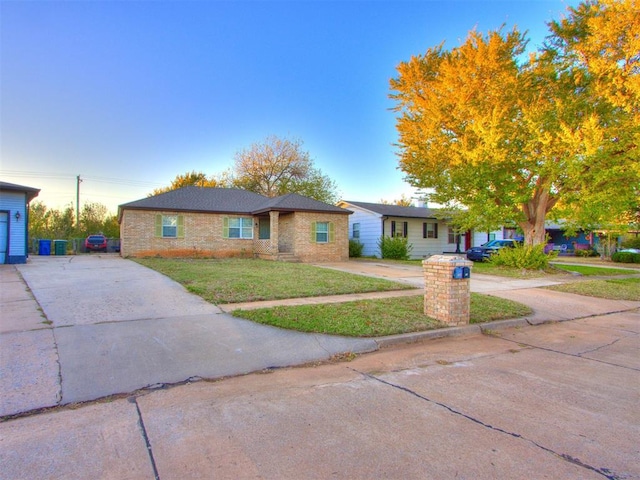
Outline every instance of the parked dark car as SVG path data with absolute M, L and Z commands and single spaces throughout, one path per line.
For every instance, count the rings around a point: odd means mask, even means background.
M 514 248 L 519 243 L 515 240 L 511 239 L 504 239 L 502 240 L 492 240 L 478 247 L 473 247 L 467 250 L 466 255 L 467 259 L 473 261 L 483 261 L 489 259 L 491 255 L 497 252 L 502 248 Z
M 107 252 L 107 238 L 103 235 L 89 235 L 85 240 L 85 250 L 88 252 L 94 251 L 98 251 Z

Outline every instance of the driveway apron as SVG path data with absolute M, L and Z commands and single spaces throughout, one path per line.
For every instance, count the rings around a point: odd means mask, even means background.
M 28 264 L 18 266 L 19 271 L 31 290 L 48 321 L 52 322 L 53 340 L 57 349 L 60 374 L 61 404 L 85 401 L 147 387 L 186 381 L 193 377 L 216 378 L 327 359 L 336 354 L 347 352 L 357 353 L 376 350 L 376 342 L 368 339 L 351 339 L 325 335 L 300 333 L 256 324 L 224 313 L 217 307 L 186 291 L 181 285 L 154 271 L 117 255 L 92 255 L 32 257 Z

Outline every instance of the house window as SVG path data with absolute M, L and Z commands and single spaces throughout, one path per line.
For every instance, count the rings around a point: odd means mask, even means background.
M 438 238 L 438 224 L 436 223 L 432 223 L 424 222 L 423 225 L 423 238 L 434 238 L 434 239 Z
M 360 237 L 360 223 L 354 223 L 352 229 L 352 238 L 355 239 L 359 239 Z
M 328 243 L 329 227 L 327 222 L 316 222 L 316 243 Z
M 165 215 L 157 214 L 155 218 L 155 236 L 161 238 L 180 238 L 184 237 L 184 219 L 183 215 Z
M 401 222 L 391 221 L 391 237 L 400 237 L 407 238 L 408 234 L 408 222 Z
M 173 215 L 169 216 L 165 214 L 162 219 L 162 237 L 177 238 L 177 215 Z
M 233 218 L 224 217 L 224 238 L 243 239 L 253 239 L 253 219 L 249 217 Z
M 317 243 L 329 243 L 334 242 L 335 233 L 334 232 L 334 224 L 331 222 L 312 222 L 312 242 Z
M 506 239 L 513 239 L 517 238 L 517 229 L 515 228 L 511 228 L 505 227 L 503 230 L 503 238 Z
M 456 240 L 456 234 L 453 228 L 452 227 L 448 227 L 448 242 L 449 244 L 453 244 L 457 243 Z

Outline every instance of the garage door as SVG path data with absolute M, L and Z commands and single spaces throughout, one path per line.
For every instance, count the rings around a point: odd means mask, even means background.
M 8 242 L 8 212 L 0 212 L 0 264 L 6 263 L 7 250 Z

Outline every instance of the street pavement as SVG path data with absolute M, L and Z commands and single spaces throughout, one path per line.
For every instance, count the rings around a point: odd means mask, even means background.
M 189 293 L 163 276 L 116 256 L 34 257 L 26 266 L 0 266 L 0 466 L 0 479 L 43 478 L 521 478 L 640 478 L 640 323 L 639 302 L 608 301 L 519 286 L 507 281 L 495 282 L 491 294 L 517 299 L 535 308 L 532 317 L 489 327 L 485 336 L 470 328 L 463 335 L 423 341 L 420 336 L 402 338 L 400 343 L 303 334 L 264 327 L 232 317 Z M 407 279 L 419 286 L 416 271 L 398 270 L 383 276 Z M 492 280 L 477 278 L 471 289 L 481 289 Z M 103 308 L 122 300 L 107 316 Z M 104 291 L 96 295 L 95 277 Z M 358 357 L 344 352 L 373 352 Z M 104 400 L 75 404 L 107 396 Z
M 265 371 L 215 382 L 200 381 L 72 408 L 61 408 L 0 423 L 0 479 L 54 478 L 59 479 L 154 479 L 216 478 L 313 479 L 429 478 L 640 479 L 640 364 L 639 351 L 640 317 L 637 311 L 503 331 L 500 335 L 478 335 L 407 344 L 357 357 L 353 361 Z

